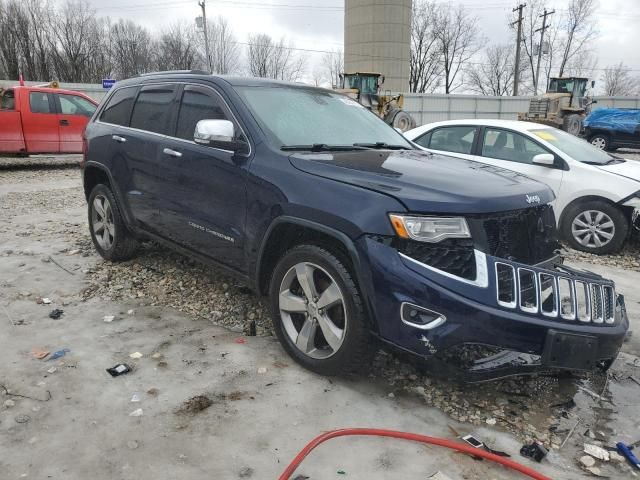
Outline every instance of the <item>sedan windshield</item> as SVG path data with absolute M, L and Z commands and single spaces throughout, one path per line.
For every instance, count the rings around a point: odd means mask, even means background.
M 556 147 L 567 155 L 580 162 L 593 164 L 604 165 L 616 160 L 613 156 L 593 146 L 586 141 L 575 136 L 558 129 L 536 129 L 530 131 L 532 134 Z
M 399 148 L 414 148 L 399 133 L 357 102 L 343 95 L 324 90 L 299 87 L 275 86 L 259 87 L 238 87 L 237 90 L 263 129 L 268 132 L 278 147 L 313 146 L 352 146 L 357 143 L 360 148 L 368 145 Z

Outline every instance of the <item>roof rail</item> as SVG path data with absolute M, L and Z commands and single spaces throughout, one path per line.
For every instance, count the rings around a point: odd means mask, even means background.
M 161 71 L 145 73 L 137 75 L 140 77 L 157 75 L 166 74 L 192 74 L 209 75 L 212 73 L 201 70 L 169 70 L 167 71 Z

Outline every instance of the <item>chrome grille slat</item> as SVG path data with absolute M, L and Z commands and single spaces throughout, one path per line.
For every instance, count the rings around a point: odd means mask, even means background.
M 575 279 L 550 271 L 542 271 L 513 265 L 503 262 L 495 262 L 496 293 L 497 302 L 500 306 L 533 314 L 540 314 L 548 317 L 571 321 L 577 320 L 584 323 L 603 324 L 615 324 L 616 297 L 614 285 L 606 285 Z

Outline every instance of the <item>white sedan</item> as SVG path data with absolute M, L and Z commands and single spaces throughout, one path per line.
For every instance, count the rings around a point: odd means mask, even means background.
M 512 170 L 526 175 L 549 185 L 556 195 L 554 207 L 560 232 L 573 248 L 597 254 L 611 253 L 620 249 L 634 227 L 640 227 L 640 162 L 621 158 L 598 149 L 581 139 L 558 129 L 534 123 L 506 120 L 472 119 L 447 121 L 427 124 L 404 133 L 406 137 L 425 150 L 464 158 Z

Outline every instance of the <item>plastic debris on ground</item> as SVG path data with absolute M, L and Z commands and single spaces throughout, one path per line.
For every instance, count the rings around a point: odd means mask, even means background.
M 584 453 L 603 461 L 609 461 L 610 457 L 609 452 L 603 448 L 596 445 L 590 444 L 584 444 L 584 450 L 583 448 Z
M 70 352 L 70 349 L 66 348 L 59 350 L 51 354 L 47 360 L 48 361 L 56 360 L 56 359 L 64 357 L 66 354 Z
M 41 360 L 47 357 L 50 353 L 49 351 L 37 349 L 38 348 L 34 348 L 33 350 L 32 348 L 32 354 L 34 358 Z
M 56 320 L 60 318 L 64 312 L 63 310 L 59 309 L 54 309 L 49 313 L 49 317 L 52 319 Z
M 57 369 L 56 367 L 52 367 L 47 370 L 47 372 L 50 374 L 56 373 Z
M 452 480 L 450 477 L 439 471 L 429 477 L 428 478 L 432 480 Z
M 241 344 L 246 344 L 247 342 L 247 340 L 245 338 L 241 337 L 234 340 L 234 343 Z
M 35 302 L 39 304 L 43 304 L 47 305 L 52 303 L 52 302 L 49 298 L 43 297 L 44 298 L 40 298 Z
M 141 401 L 141 397 L 136 393 L 134 393 L 130 401 L 133 403 L 136 403 Z
M 529 445 L 523 445 L 520 451 L 520 454 L 525 457 L 533 459 L 537 462 L 541 462 L 547 455 L 548 451 L 543 445 L 538 442 L 533 442 Z
M 115 316 L 113 315 L 107 315 L 103 317 L 103 321 L 107 323 L 112 323 L 115 318 Z
M 107 369 L 106 370 L 112 377 L 116 377 L 130 372 L 131 368 L 126 364 L 119 364 L 115 366 Z
M 143 357 L 143 354 L 139 352 L 134 352 L 130 354 L 129 357 L 133 359 L 139 359 Z
M 259 369 L 258 367 L 257 373 L 260 374 L 265 374 L 267 372 L 267 368 L 265 367 L 260 367 Z
M 3 404 L 4 407 L 7 408 L 11 408 L 15 406 L 15 401 L 10 399 L 7 399 Z
M 138 417 L 143 416 L 143 411 L 141 408 L 135 410 L 128 415 L 131 417 Z
M 14 419 L 16 423 L 22 424 L 27 423 L 32 419 L 27 415 L 17 415 Z

